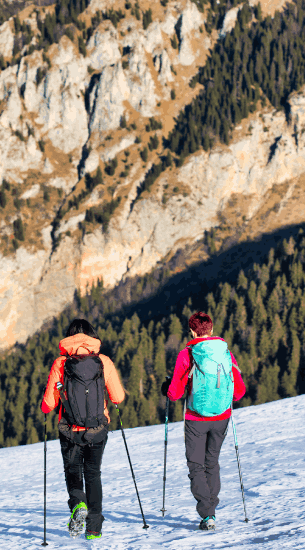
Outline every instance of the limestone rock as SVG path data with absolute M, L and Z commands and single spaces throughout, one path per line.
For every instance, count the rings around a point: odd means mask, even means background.
M 100 152 L 100 157 L 102 161 L 107 162 L 112 159 L 120 152 L 126 149 L 132 145 L 135 141 L 135 135 L 133 134 L 128 135 L 130 136 L 125 137 L 118 142 L 118 143 L 111 147 L 106 148 Z
M 30 56 L 22 57 L 17 76 L 17 84 L 20 93 L 23 97 L 27 111 L 32 112 L 38 111 L 40 102 L 42 101 L 43 85 L 38 88 L 36 82 L 38 68 L 42 68 L 46 69 L 46 64 L 43 63 L 41 51 L 34 51 Z
M 15 131 L 20 128 L 20 117 L 22 110 L 21 100 L 16 83 L 15 83 L 10 86 L 6 87 L 7 82 L 3 82 L 3 88 L 4 92 L 3 94 L 3 98 L 6 102 L 5 108 L 0 116 L 0 120 L 2 127 L 6 128 L 10 128 Z
M 14 40 L 14 34 L 12 28 L 12 23 L 11 21 L 7 21 L 1 25 L 0 28 L 0 55 L 1 55 L 5 58 L 11 58 L 12 54 L 13 54 Z
M 87 115 L 82 94 L 87 74 L 87 63 L 77 55 L 75 47 L 65 35 L 60 41 L 52 61 L 52 67 L 48 72 L 44 80 L 38 87 L 41 95 L 41 100 L 39 106 L 39 115 L 36 119 L 36 123 L 43 124 L 44 128 L 52 142 L 54 146 L 60 149 L 66 153 L 69 153 L 76 149 L 80 150 L 83 145 L 88 139 L 88 130 Z
M 174 16 L 171 10 L 167 9 L 164 21 L 160 24 L 161 30 L 166 34 L 171 37 L 175 32 L 175 26 L 177 23 L 178 18 Z
M 242 6 L 237 6 L 233 8 L 232 8 L 226 13 L 221 30 L 219 32 L 219 38 L 223 37 L 233 29 L 236 23 L 238 13 Z
M 101 203 L 101 200 L 104 194 L 104 192 L 103 185 L 98 185 L 93 191 L 90 196 L 88 200 L 86 202 L 86 206 L 89 208 L 96 205 Z
M 51 179 L 46 182 L 48 186 L 50 186 L 54 187 L 58 189 L 62 189 L 64 190 L 66 194 L 71 191 L 74 186 L 77 182 L 78 178 L 76 170 L 72 170 L 70 173 L 70 177 L 62 178 L 64 177 L 55 177 Z
M 44 162 L 44 166 L 42 172 L 45 174 L 49 174 L 53 172 L 54 171 L 54 167 L 53 166 L 48 158 L 46 158 Z
M 108 21 L 99 25 L 95 32 L 88 42 L 87 48 L 90 52 L 90 64 L 92 68 L 99 70 L 103 69 L 106 66 L 116 64 L 120 60 L 121 56 L 118 45 L 118 35 L 112 24 Z M 110 30 L 105 30 L 105 23 L 107 23 L 107 27 L 110 27 Z
M 155 113 L 156 104 L 159 99 L 155 92 L 155 85 L 146 58 L 144 46 L 140 43 L 135 46 L 129 57 L 129 66 L 128 83 L 130 91 L 129 101 L 133 108 L 139 112 L 144 116 L 153 116 Z
M 90 134 L 95 131 L 101 134 L 108 130 L 116 128 L 119 126 L 121 118 L 124 113 L 124 107 L 123 102 L 129 98 L 130 94 L 129 86 L 120 62 L 118 62 L 114 67 L 108 66 L 103 69 L 99 79 L 93 87 L 90 97 L 90 119 L 89 126 Z
M 171 63 L 166 49 L 163 49 L 161 52 L 156 54 L 154 58 L 154 63 L 155 67 L 159 74 L 158 73 L 158 78 L 163 86 L 169 82 L 175 81 L 174 80 L 173 75 L 171 69 Z
M 21 199 L 24 199 L 33 198 L 37 196 L 40 190 L 40 186 L 39 184 L 35 184 L 28 190 L 21 195 Z
M 178 58 L 180 63 L 185 66 L 193 65 L 195 59 L 195 55 L 192 49 L 191 44 L 191 35 L 193 31 L 198 29 L 204 21 L 203 13 L 200 13 L 196 6 L 193 2 L 188 2 L 186 7 L 177 22 L 176 27 L 177 32 L 179 40 L 179 54 Z
M 150 24 L 146 31 L 144 46 L 146 51 L 151 54 L 155 48 L 159 46 L 163 46 L 163 40 L 161 31 L 161 27 L 159 23 L 160 22 L 152 22 L 154 23 Z
M 27 142 L 22 141 L 16 136 L 12 135 L 11 131 L 2 127 L 0 123 L 0 179 L 5 178 L 9 181 L 18 183 L 23 181 L 21 176 L 29 170 L 32 169 L 36 170 L 39 169 L 42 158 L 42 154 L 36 145 L 35 139 L 31 135 Z
M 115 0 L 91 0 L 88 7 L 87 8 L 84 13 L 90 15 L 91 17 L 98 11 L 104 11 L 113 5 L 114 1 Z
M 69 230 L 73 230 L 77 229 L 78 225 L 85 219 L 85 213 L 81 213 L 81 214 L 72 217 L 67 220 L 63 221 L 60 225 L 59 229 L 56 232 L 56 238 L 60 234 Z
M 99 165 L 99 155 L 97 151 L 96 150 L 92 150 L 94 151 L 91 151 L 88 157 L 85 162 L 85 165 L 83 170 L 82 175 L 86 173 L 90 173 L 96 170 Z

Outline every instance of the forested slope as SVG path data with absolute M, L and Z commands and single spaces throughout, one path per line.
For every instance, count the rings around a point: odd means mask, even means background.
M 190 87 L 195 87 L 197 82 L 205 86 L 188 106 L 182 109 L 177 118 L 175 126 L 164 143 L 176 157 L 177 166 L 182 165 L 187 157 L 202 148 L 207 151 L 220 141 L 228 146 L 234 127 L 258 109 L 264 108 L 268 102 L 278 110 L 285 110 L 289 124 L 289 107 L 287 100 L 290 93 L 299 90 L 305 81 L 305 58 L 304 54 L 305 40 L 305 3 L 301 0 L 296 0 L 288 4 L 282 12 L 276 11 L 273 18 L 269 16 L 262 18 L 261 5 L 254 6 L 244 3 L 238 13 L 237 21 L 231 32 L 220 38 L 214 46 L 204 66 L 199 69 L 198 73 L 190 82 Z M 168 165 L 168 157 L 164 157 L 160 164 L 154 164 L 143 183 L 141 191 L 150 189 L 151 185 Z M 212 2 L 206 26 L 209 30 L 209 21 L 218 28 L 219 22 L 223 20 L 221 14 L 225 2 Z M 297 144 L 298 136 L 296 131 L 295 138 Z M 264 131 L 268 132 L 269 128 L 265 126 Z
M 214 333 L 226 339 L 241 368 L 248 392 L 239 405 L 257 404 L 304 392 L 305 316 L 305 239 L 303 228 L 296 229 L 289 239 L 278 239 L 277 246 L 269 248 L 268 254 L 246 270 L 238 269 L 238 264 L 228 264 L 226 283 L 224 271 L 214 278 L 212 263 L 201 265 L 200 276 L 191 278 L 187 272 L 179 274 L 179 281 L 170 275 L 167 267 L 153 271 L 147 276 L 128 281 L 115 290 L 106 292 L 101 283 L 93 287 L 82 297 L 77 293 L 73 304 L 48 328 L 38 333 L 1 360 L 0 431 L 2 446 L 31 443 L 42 439 L 43 428 L 40 402 L 52 362 L 58 355 L 58 345 L 72 319 L 76 317 L 85 317 L 95 326 L 104 345 L 103 351 L 111 357 L 119 371 L 128 395 L 122 405 L 124 426 L 130 427 L 154 424 L 164 421 L 164 398 L 160 398 L 160 387 L 165 375 L 173 372 L 176 356 L 188 340 L 188 318 L 195 310 L 202 309 L 209 313 L 214 321 Z M 48 437 L 57 438 L 57 417 L 52 413 L 48 418 Z M 175 421 L 182 419 L 182 401 L 171 405 L 170 419 Z M 117 415 L 110 404 L 111 428 L 117 428 Z

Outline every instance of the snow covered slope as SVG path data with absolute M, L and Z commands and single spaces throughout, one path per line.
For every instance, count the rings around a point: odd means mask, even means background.
M 304 474 L 305 464 L 304 419 L 305 395 L 235 411 L 235 417 L 246 496 L 247 511 L 250 522 L 245 524 L 231 422 L 221 455 L 221 471 L 222 487 L 217 515 L 217 529 L 215 533 L 198 532 L 199 519 L 195 509 L 195 502 L 190 492 L 184 453 L 183 422 L 169 425 L 168 465 L 165 518 L 161 515 L 164 438 L 164 425 L 126 430 L 126 437 L 146 520 L 150 527 L 147 531 L 143 530 L 143 524 L 122 438 L 120 431 L 110 433 L 105 452 L 102 469 L 105 519 L 102 540 L 85 542 L 84 535 L 75 540 L 69 537 L 66 526 L 69 515 L 59 441 L 48 442 L 47 465 L 47 538 L 49 550 L 57 548 L 76 550 L 85 548 L 115 550 L 184 549 L 188 550 L 209 549 L 305 549 L 305 485 Z M 1 493 L 0 548 L 30 550 L 39 548 L 43 539 L 43 443 L 0 450 Z

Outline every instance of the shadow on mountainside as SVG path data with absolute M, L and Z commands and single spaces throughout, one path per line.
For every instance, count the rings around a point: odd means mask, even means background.
M 288 240 L 291 236 L 296 240 L 300 229 L 305 230 L 305 223 L 283 228 L 275 232 L 261 235 L 252 241 L 247 241 L 230 246 L 230 242 L 224 243 L 225 249 L 212 256 L 208 260 L 190 267 L 186 267 L 186 255 L 184 250 L 178 250 L 174 257 L 162 267 L 180 271 L 169 278 L 164 284 L 160 283 L 160 288 L 148 296 L 127 304 L 127 288 L 134 285 L 141 280 L 141 277 L 135 277 L 122 282 L 106 295 L 119 305 L 114 310 L 127 317 L 131 317 L 135 311 L 143 323 L 152 319 L 158 321 L 164 316 L 170 314 L 172 310 L 181 310 L 190 296 L 192 300 L 193 308 L 199 310 L 205 306 L 206 293 L 215 291 L 219 284 L 227 282 L 231 285 L 235 285 L 240 270 L 243 269 L 245 273 L 253 267 L 254 263 L 262 265 L 272 247 L 276 250 L 284 239 Z M 230 238 L 231 243 L 237 238 Z M 151 278 L 157 270 L 153 270 Z

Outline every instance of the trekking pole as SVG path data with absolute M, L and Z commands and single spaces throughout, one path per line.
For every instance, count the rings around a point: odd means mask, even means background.
M 141 503 L 136 483 L 135 477 L 132 466 L 130 456 L 128 450 L 127 444 L 123 428 L 120 414 L 117 403 L 115 406 L 118 413 L 120 424 L 122 434 L 125 445 L 126 450 L 129 462 L 132 475 L 137 495 L 144 524 L 143 529 L 147 529 L 150 527 L 146 523 Z
M 161 510 L 159 511 L 162 511 L 162 517 L 164 517 L 164 514 L 166 510 L 165 507 L 165 493 L 166 473 L 166 468 L 167 448 L 167 440 L 168 426 L 169 406 L 169 397 L 167 397 L 166 399 L 166 403 L 165 424 L 165 431 L 164 452 L 164 465 L 163 486 L 163 506 Z
M 44 539 L 42 544 L 40 545 L 45 546 L 49 545 L 46 541 L 46 462 L 47 442 L 47 417 L 45 413 L 44 415 Z
M 235 423 L 233 417 L 233 407 L 231 416 L 233 431 L 235 443 L 235 447 L 237 459 L 239 474 L 241 487 L 243 503 L 245 515 L 245 520 L 246 524 L 249 520 L 247 517 L 245 502 L 244 489 L 242 477 L 240 462 L 239 455 L 238 444 Z

